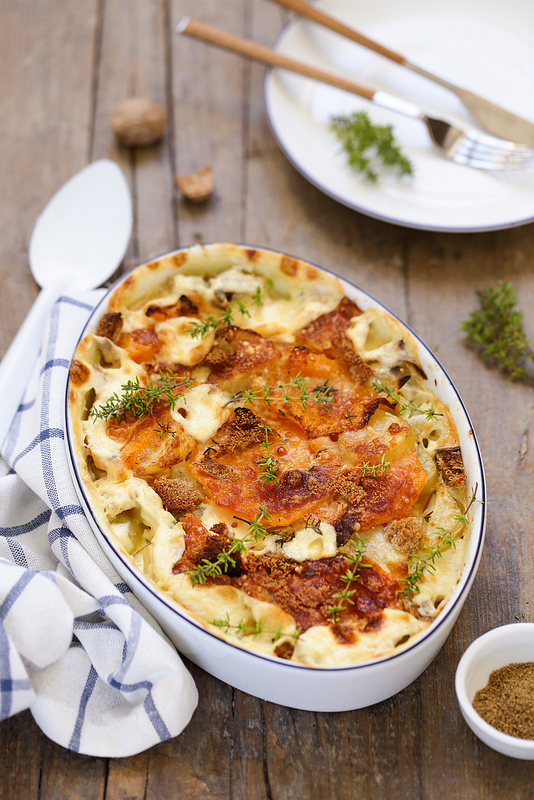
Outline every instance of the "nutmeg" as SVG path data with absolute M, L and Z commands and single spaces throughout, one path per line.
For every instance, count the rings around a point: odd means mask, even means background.
M 115 109 L 111 116 L 111 127 L 118 141 L 122 144 L 129 147 L 149 146 L 159 141 L 162 137 L 166 127 L 166 116 L 161 106 L 149 99 L 140 97 L 133 97 L 126 100 Z
M 209 164 L 189 173 L 175 176 L 175 183 L 178 188 L 189 201 L 199 203 L 204 201 L 213 193 L 215 186 L 214 174 L 212 169 Z

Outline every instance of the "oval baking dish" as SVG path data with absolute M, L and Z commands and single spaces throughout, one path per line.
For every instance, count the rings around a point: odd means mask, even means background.
M 119 280 L 95 308 L 74 353 L 65 405 L 68 458 L 81 503 L 100 545 L 122 578 L 157 620 L 179 651 L 220 680 L 263 699 L 303 710 L 340 711 L 372 705 L 402 690 L 424 671 L 444 643 L 461 610 L 478 568 L 485 532 L 485 481 L 480 453 L 466 409 L 450 379 L 427 347 L 387 309 L 357 287 L 315 266 L 275 251 L 229 244 L 187 247 L 143 265 Z

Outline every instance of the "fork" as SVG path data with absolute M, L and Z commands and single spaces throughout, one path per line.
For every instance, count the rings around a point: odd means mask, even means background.
M 534 146 L 534 123 L 527 120 L 488 100 L 473 92 L 458 86 L 411 62 L 402 55 L 370 39 L 333 16 L 304 0 L 272 0 L 278 4 L 295 12 L 299 15 L 333 31 L 426 78 L 442 86 L 455 94 L 478 122 L 490 133 L 496 136 Z
M 288 57 L 269 48 L 190 17 L 183 17 L 176 28 L 177 34 L 185 34 L 269 65 L 285 69 L 325 83 L 362 97 L 380 106 L 423 122 L 433 142 L 447 158 L 458 164 L 488 170 L 502 170 L 525 169 L 534 165 L 534 147 L 501 139 L 472 130 L 464 131 L 441 119 L 430 117 L 419 107 L 388 93 L 366 87 L 345 78 Z

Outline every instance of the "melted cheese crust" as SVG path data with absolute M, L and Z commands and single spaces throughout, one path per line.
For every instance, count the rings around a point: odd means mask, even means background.
M 469 530 L 460 518 L 466 510 L 465 476 L 440 470 L 437 454 L 459 452 L 456 430 L 449 411 L 427 385 L 410 332 L 379 308 L 362 311 L 345 296 L 340 282 L 309 264 L 278 254 L 226 245 L 197 246 L 139 267 L 111 294 L 108 310 L 95 330 L 80 342 L 72 362 L 69 393 L 71 425 L 78 468 L 98 522 L 122 554 L 160 590 L 212 631 L 237 646 L 316 667 L 346 665 L 388 655 L 406 647 L 429 626 L 449 597 L 462 573 Z M 126 384 L 157 385 L 163 375 L 171 382 L 172 402 L 157 402 L 139 416 L 130 411 L 111 418 L 96 414 L 107 402 L 123 397 Z M 410 592 L 405 578 L 418 569 L 420 573 Z M 260 510 L 261 535 L 251 533 Z M 221 553 L 230 551 L 234 558 L 221 562 Z M 241 552 L 231 548 L 239 538 Z

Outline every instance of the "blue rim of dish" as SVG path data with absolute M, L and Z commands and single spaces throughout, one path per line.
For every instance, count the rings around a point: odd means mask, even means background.
M 467 572 L 463 573 L 455 589 L 457 595 L 449 598 L 443 610 L 422 635 L 404 649 L 396 653 L 355 664 L 332 667 L 319 667 L 293 663 L 286 660 L 251 651 L 225 640 L 193 618 L 148 581 L 146 577 L 128 562 L 99 524 L 93 512 L 83 483 L 81 479 L 72 447 L 69 408 L 69 380 L 67 380 L 64 401 L 65 442 L 71 474 L 86 514 L 91 516 L 93 529 L 97 529 L 107 545 L 132 576 L 135 581 L 184 621 L 221 644 L 237 650 L 254 660 L 258 658 L 281 667 L 318 673 L 350 671 L 374 667 L 411 653 L 445 623 L 449 615 L 471 585 L 478 569 L 485 537 L 486 511 L 486 482 L 480 448 L 464 403 L 445 369 L 418 335 L 395 314 L 366 291 L 330 270 L 295 256 L 270 248 L 247 244 L 232 243 L 234 246 L 282 255 L 288 255 L 313 266 L 347 284 L 389 314 L 408 330 L 445 377 L 462 410 L 472 436 L 480 472 L 480 533 L 471 566 Z M 78 345 L 93 324 L 96 310 L 104 306 L 112 293 L 140 264 L 119 277 L 106 292 L 94 308 L 82 331 L 73 351 L 73 355 Z M 147 263 L 196 247 L 208 247 L 216 243 L 204 243 L 174 249 L 152 259 Z
M 264 92 L 264 102 L 267 120 L 272 134 L 280 149 L 288 161 L 300 175 L 324 194 L 342 205 L 369 217 L 405 228 L 447 233 L 475 233 L 505 230 L 521 226 L 534 222 L 534 215 L 510 222 L 496 225 L 480 225 L 467 227 L 428 225 L 420 223 L 405 221 L 369 210 L 363 205 L 344 199 L 323 183 L 312 176 L 309 172 L 299 165 L 287 148 L 279 134 L 273 121 L 269 94 L 273 73 L 279 68 L 267 67 L 265 73 L 263 82 Z M 287 23 L 277 37 L 272 48 L 277 51 L 281 42 L 292 28 L 303 23 L 298 19 Z

